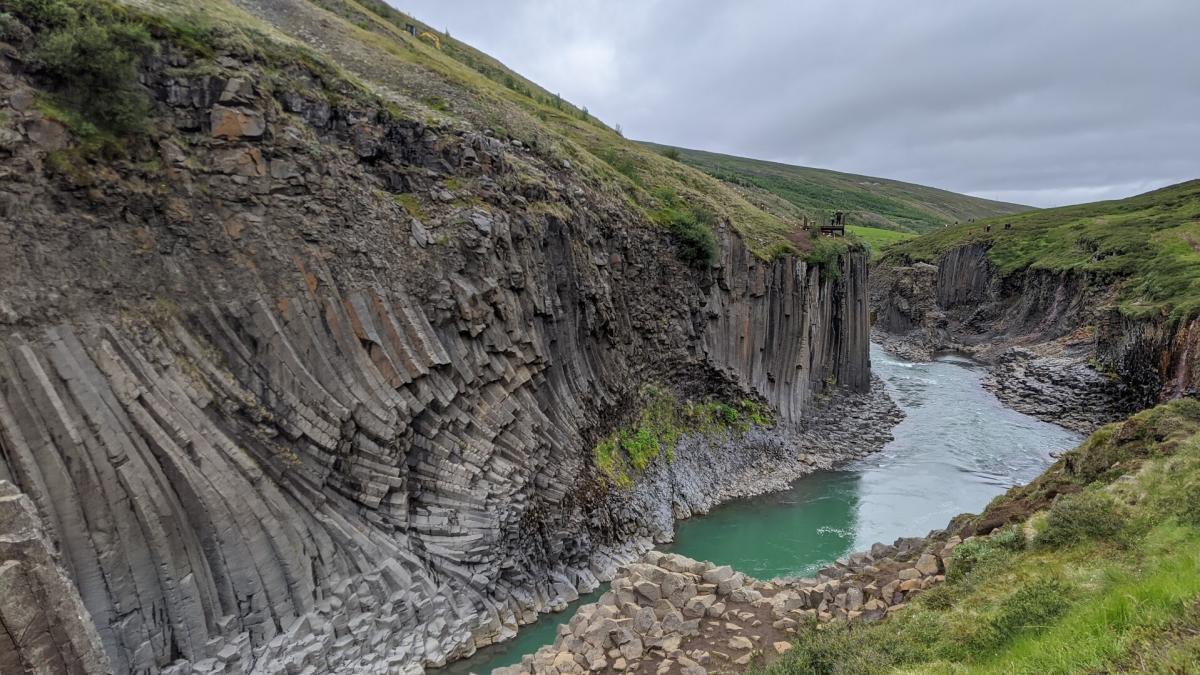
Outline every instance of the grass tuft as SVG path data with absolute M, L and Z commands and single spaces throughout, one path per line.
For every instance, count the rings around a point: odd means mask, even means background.
M 677 240 L 679 258 L 689 265 L 698 269 L 703 269 L 712 265 L 716 258 L 718 249 L 715 237 L 712 229 L 716 219 L 714 214 L 706 209 L 686 203 L 673 191 L 661 188 L 655 195 L 661 205 L 650 214 L 653 221 L 667 228 Z

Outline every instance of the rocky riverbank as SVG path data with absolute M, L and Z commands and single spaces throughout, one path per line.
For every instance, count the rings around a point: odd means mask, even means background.
M 611 672 L 698 675 L 711 671 L 741 670 L 753 663 L 767 663 L 791 649 L 791 638 L 802 624 L 841 621 L 875 621 L 904 608 L 908 600 L 942 582 L 951 555 L 962 539 L 939 532 L 927 538 L 898 539 L 892 546 L 880 543 L 821 570 L 814 578 L 760 581 L 727 567 L 655 551 L 624 567 L 600 601 L 580 608 L 570 622 L 562 626 L 554 643 L 526 656 L 519 665 L 497 671 L 503 675 Z

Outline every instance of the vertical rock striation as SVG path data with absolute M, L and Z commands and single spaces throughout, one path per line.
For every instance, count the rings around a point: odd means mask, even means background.
M 857 393 L 869 389 L 869 322 L 864 320 L 867 270 L 865 254 L 853 253 L 835 269 L 823 269 L 795 259 L 772 263 L 755 260 L 738 240 L 730 237 L 723 250 L 723 271 L 705 309 L 710 318 L 710 328 L 705 334 L 704 344 L 707 356 L 715 364 L 749 381 L 762 396 L 777 407 L 785 422 L 800 422 L 815 390 L 819 392 L 823 383 L 838 383 Z

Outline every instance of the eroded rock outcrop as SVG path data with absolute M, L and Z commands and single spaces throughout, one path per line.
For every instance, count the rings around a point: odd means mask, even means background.
M 170 48 L 141 73 L 159 108 L 147 155 L 137 162 L 64 166 L 40 129 L 41 113 L 21 102 L 37 92 L 12 53 L 0 57 L 0 99 L 14 138 L 5 146 L 0 198 L 0 479 L 11 481 L 33 502 L 115 672 L 405 672 L 443 663 L 513 634 L 518 624 L 576 597 L 648 547 L 671 524 L 651 511 L 684 515 L 714 503 L 688 490 L 728 494 L 760 465 L 702 460 L 712 449 L 684 452 L 691 463 L 655 469 L 682 477 L 667 489 L 624 492 L 607 484 L 591 465 L 591 443 L 625 419 L 641 383 L 661 383 L 690 396 L 757 397 L 779 410 L 783 423 L 814 443 L 829 433 L 801 424 L 818 397 L 869 390 L 864 255 L 856 252 L 823 269 L 788 256 L 763 262 L 722 223 L 718 264 L 698 271 L 676 260 L 672 238 L 551 153 L 469 129 L 436 127 L 396 117 L 360 98 L 314 96 L 329 83 L 300 65 L 287 66 L 288 89 L 264 86 L 262 65 L 228 56 L 201 70 Z M 879 433 L 819 453 L 763 438 L 731 439 L 726 454 L 769 446 L 796 473 L 882 444 Z M 0 659 L 27 651 L 10 645 Z

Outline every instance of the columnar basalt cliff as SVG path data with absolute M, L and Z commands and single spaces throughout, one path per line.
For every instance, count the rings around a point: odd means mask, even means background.
M 4 174 L 0 198 L 0 477 L 27 495 L 44 524 L 46 540 L 72 580 L 113 672 L 399 672 L 440 664 L 507 636 L 536 613 L 571 599 L 663 535 L 661 522 L 647 522 L 646 500 L 684 515 L 694 507 L 676 491 L 615 489 L 592 466 L 592 442 L 622 422 L 643 383 L 659 383 L 689 396 L 754 397 L 777 409 L 784 427 L 801 427 L 817 396 L 868 392 L 866 256 L 854 252 L 821 267 L 788 255 L 764 262 L 722 223 L 717 263 L 699 270 L 677 260 L 674 239 L 566 161 L 475 129 L 429 126 L 351 97 L 330 100 L 304 94 L 328 84 L 304 65 L 288 65 L 289 89 L 267 87 L 262 64 L 225 55 L 216 69 L 198 69 L 169 48 L 140 72 L 158 111 L 150 141 L 136 161 L 84 162 L 70 131 L 32 104 L 39 94 L 18 53 L 0 54 Z M 787 461 L 827 466 L 837 452 L 814 459 L 773 440 L 729 441 L 725 453 L 753 453 L 772 443 Z M 736 478 L 714 463 L 694 463 L 689 474 L 695 489 L 724 489 Z M 0 664 L 19 661 L 44 645 L 0 640 Z M 883 442 L 879 437 L 844 447 L 846 456 Z M 0 615 L 23 598 L 3 594 Z M 84 671 L 104 671 L 97 656 Z
M 1129 318 L 1113 305 L 1117 289 L 1112 280 L 1091 274 L 1030 269 L 1006 276 L 999 274 L 989 260 L 987 245 L 971 244 L 950 248 L 933 264 L 913 261 L 902 255 L 890 256 L 872 275 L 871 300 L 877 337 L 891 349 L 920 359 L 942 349 L 970 352 L 993 366 L 988 385 L 1010 406 L 1084 432 L 1162 400 L 1195 395 L 1200 388 L 1200 374 L 1196 362 L 1197 321 L 1166 317 Z

